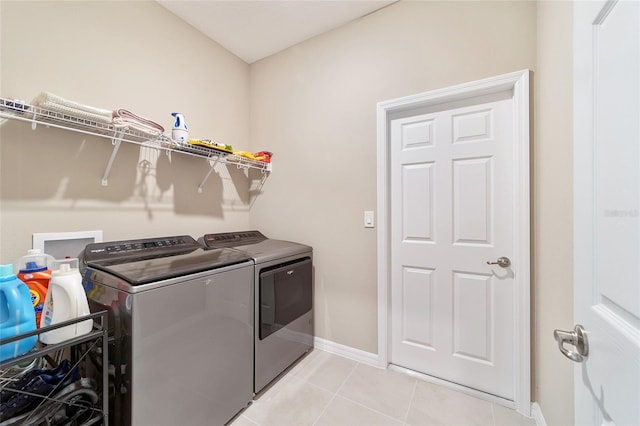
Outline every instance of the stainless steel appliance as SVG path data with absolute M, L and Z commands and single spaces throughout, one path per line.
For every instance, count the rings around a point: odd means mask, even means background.
M 157 238 L 89 244 L 81 255 L 83 267 L 83 282 L 93 311 L 107 309 L 109 313 L 109 352 L 110 386 L 113 400 L 110 406 L 110 425 L 223 425 L 250 403 L 253 397 L 253 290 L 254 262 L 241 252 L 227 249 L 206 250 L 190 236 Z
M 254 280 L 255 290 L 254 390 L 257 394 L 313 347 L 312 271 L 312 247 L 298 243 L 267 238 L 258 231 L 207 234 L 200 239 L 206 248 L 232 248 L 251 257 L 255 263 Z

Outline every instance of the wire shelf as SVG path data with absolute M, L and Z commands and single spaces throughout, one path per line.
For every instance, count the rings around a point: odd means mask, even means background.
M 32 129 L 36 129 L 38 124 L 110 139 L 116 145 L 103 179 L 103 185 L 106 185 L 108 175 L 119 144 L 123 142 L 164 150 L 169 154 L 173 152 L 204 158 L 214 161 L 214 165 L 220 162 L 235 165 L 239 168 L 260 170 L 263 174 L 273 171 L 270 163 L 252 160 L 236 155 L 201 146 L 178 144 L 165 134 L 155 135 L 148 134 L 128 127 L 117 126 L 111 123 L 104 123 L 68 114 L 10 99 L 0 98 L 0 118 L 11 119 L 31 123 Z

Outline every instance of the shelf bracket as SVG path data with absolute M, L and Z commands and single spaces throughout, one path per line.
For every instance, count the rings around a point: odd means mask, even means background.
M 202 193 L 204 185 L 210 176 L 220 159 L 220 156 L 217 156 L 213 162 L 213 164 L 211 164 L 210 169 L 200 184 L 197 189 L 198 193 Z M 206 160 L 211 163 L 211 159 L 210 158 Z
M 249 168 L 249 166 L 243 163 L 237 163 L 236 165 L 237 169 L 246 170 L 250 169 Z
M 118 131 L 112 140 L 112 144 L 114 147 L 111 155 L 108 162 L 104 173 L 101 182 L 102 186 L 108 186 L 108 178 L 114 161 L 122 142 L 122 138 L 124 133 L 124 129 Z
M 33 111 L 33 114 L 31 124 L 31 129 L 35 131 L 37 127 L 37 119 L 36 121 L 37 116 L 37 112 L 35 111 Z

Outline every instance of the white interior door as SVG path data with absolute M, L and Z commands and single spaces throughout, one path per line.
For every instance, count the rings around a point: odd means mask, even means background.
M 514 273 L 519 265 L 488 265 L 502 257 L 514 259 L 514 224 L 517 216 L 514 204 L 514 128 L 513 89 L 497 93 L 406 111 L 391 117 L 390 129 L 391 247 L 391 363 L 510 400 L 514 400 L 514 300 Z
M 575 418 L 577 424 L 603 424 L 640 425 L 640 3 L 636 1 L 574 2 L 574 268 L 574 314 L 576 323 L 584 326 L 589 350 L 583 362 L 575 364 Z M 565 344 L 566 349 L 574 350 L 571 345 Z

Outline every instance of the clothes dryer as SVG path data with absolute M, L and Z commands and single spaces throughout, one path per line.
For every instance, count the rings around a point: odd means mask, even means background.
M 299 359 L 313 348 L 313 273 L 312 264 L 313 258 L 312 247 L 294 242 L 267 238 L 257 230 L 252 231 L 205 234 L 199 241 L 206 247 L 212 249 L 231 248 L 250 257 L 255 265 L 253 280 L 255 298 L 254 309 L 254 390 L 257 394 L 277 378 Z

